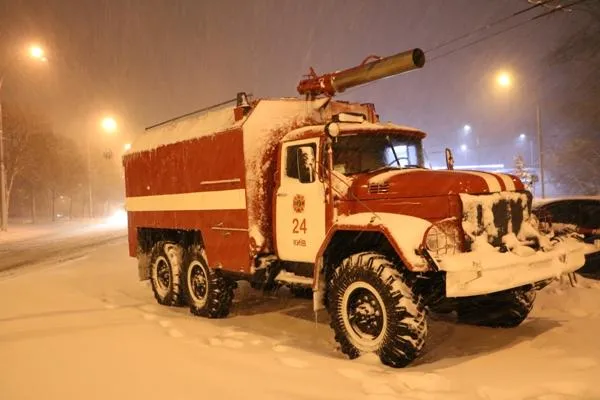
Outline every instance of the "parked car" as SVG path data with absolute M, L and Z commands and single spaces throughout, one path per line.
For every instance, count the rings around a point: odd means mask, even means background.
M 600 279 L 600 197 L 581 197 L 579 198 L 566 198 L 546 200 L 534 202 L 533 209 L 533 213 L 537 216 L 541 223 L 554 230 L 557 235 L 563 234 L 576 233 L 581 235 L 586 243 L 589 244 L 586 256 L 586 264 L 576 272 L 585 277 L 596 279 Z

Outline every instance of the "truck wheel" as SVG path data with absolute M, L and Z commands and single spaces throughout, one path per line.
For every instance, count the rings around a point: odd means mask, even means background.
M 427 331 L 426 312 L 422 301 L 412 290 L 401 273 L 397 271 L 391 261 L 381 254 L 368 252 L 356 254 L 346 258 L 334 272 L 329 283 L 328 307 L 336 340 L 340 345 L 341 351 L 352 359 L 366 353 L 376 353 L 384 364 L 394 367 L 404 367 L 417 357 L 425 342 Z
M 155 244 L 153 248 L 150 263 L 150 279 L 154 295 L 158 303 L 163 305 L 172 306 L 180 305 L 182 302 L 181 277 L 182 247 L 174 243 L 162 241 Z
M 459 299 L 457 310 L 458 321 L 463 323 L 482 326 L 508 328 L 515 327 L 522 323 L 527 317 L 532 308 L 536 295 L 536 290 L 528 287 L 520 287 L 511 290 L 485 295 Z
M 194 248 L 189 251 L 184 264 L 186 266 L 185 273 L 185 286 L 191 312 L 196 315 L 212 318 L 221 318 L 226 317 L 229 313 L 234 296 L 233 291 L 236 284 L 222 275 L 221 271 L 209 268 L 202 252 L 200 248 Z

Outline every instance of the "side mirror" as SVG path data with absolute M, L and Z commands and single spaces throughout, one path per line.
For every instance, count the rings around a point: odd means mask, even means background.
M 300 183 L 313 183 L 316 179 L 316 167 L 315 152 L 313 147 L 309 145 L 310 146 L 302 146 L 297 149 L 297 155 L 298 175 Z
M 452 152 L 450 148 L 446 148 L 445 150 L 445 154 L 446 164 L 448 170 L 453 170 L 454 168 L 454 160 Z

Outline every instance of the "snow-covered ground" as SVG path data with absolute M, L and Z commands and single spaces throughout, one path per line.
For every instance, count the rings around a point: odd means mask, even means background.
M 122 240 L 90 249 L 86 255 L 61 263 L 51 262 L 0 274 L 0 399 L 61 399 L 265 399 L 367 399 L 371 400 L 412 399 L 540 399 L 600 399 L 599 373 L 600 283 L 579 278 L 579 288 L 557 283 L 541 291 L 531 317 L 517 329 L 503 330 L 458 325 L 439 318 L 431 321 L 429 341 L 424 355 L 412 367 L 394 370 L 382 365 L 372 356 L 350 361 L 338 352 L 324 313 L 315 324 L 311 301 L 292 298 L 283 288 L 277 295 L 263 295 L 241 284 L 232 315 L 220 321 L 193 317 L 186 308 L 169 308 L 157 305 L 147 284 L 137 281 L 136 260 L 128 258 L 126 242 Z

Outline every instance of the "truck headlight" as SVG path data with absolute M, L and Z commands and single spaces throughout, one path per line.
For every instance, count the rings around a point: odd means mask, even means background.
M 448 226 L 439 226 L 434 224 L 429 227 L 425 233 L 422 246 L 433 256 L 439 256 L 453 254 L 460 252 L 460 243 L 458 231 L 454 225 Z

